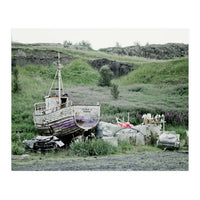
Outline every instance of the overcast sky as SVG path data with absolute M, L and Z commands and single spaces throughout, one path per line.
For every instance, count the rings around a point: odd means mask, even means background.
M 12 41 L 26 43 L 39 43 L 37 42 L 46 43 L 62 43 L 66 40 L 73 42 L 71 43 L 76 43 L 84 40 L 90 42 L 93 49 L 97 49 L 107 47 L 115 46 L 117 41 L 122 47 L 132 45 L 136 42 L 140 42 L 140 45 L 144 45 L 148 42 L 150 44 L 163 44 L 171 42 L 176 43 L 189 43 L 189 29 L 11 29 L 11 37 Z

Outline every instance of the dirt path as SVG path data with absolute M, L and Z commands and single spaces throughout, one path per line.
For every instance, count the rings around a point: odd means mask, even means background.
M 188 153 L 172 152 L 168 151 L 166 152 L 147 152 L 131 154 L 120 155 L 116 155 L 100 157 L 96 157 L 76 158 L 72 157 L 52 158 L 43 158 L 42 156 L 38 156 L 37 159 L 34 159 L 29 156 L 20 157 L 14 156 L 12 158 L 12 170 L 15 171 L 184 171 L 188 170 Z

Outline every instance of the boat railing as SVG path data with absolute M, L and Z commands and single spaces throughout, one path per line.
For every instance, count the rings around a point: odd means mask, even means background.
M 37 103 L 34 104 L 34 114 L 36 115 L 40 115 L 49 114 L 53 112 L 55 112 L 66 107 L 74 105 L 72 106 L 100 106 L 100 104 L 98 103 L 96 104 L 92 103 L 88 103 L 90 102 L 86 103 L 85 102 L 83 103 L 72 103 L 72 101 L 68 101 L 64 103 L 59 106 L 58 106 L 51 108 L 47 109 L 46 106 L 45 102 L 41 102 Z
M 95 103 L 89 102 L 84 102 L 82 103 L 73 103 L 74 106 L 100 106 L 99 102 Z
M 64 103 L 59 106 L 58 106 L 51 108 L 47 109 L 46 107 L 46 103 L 44 102 L 35 103 L 34 106 L 34 111 L 35 115 L 40 115 L 49 114 L 53 112 L 57 111 L 61 109 L 70 106 L 68 105 L 72 105 L 72 102 L 70 101 L 68 101 Z

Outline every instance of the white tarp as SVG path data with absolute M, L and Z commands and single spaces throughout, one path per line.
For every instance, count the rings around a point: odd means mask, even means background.
M 104 138 L 109 137 L 109 140 L 115 140 L 115 138 L 122 141 L 135 141 L 136 145 L 145 145 L 147 139 L 150 139 L 151 137 L 158 138 L 161 133 L 161 126 L 158 126 L 154 124 L 143 125 L 143 124 L 131 127 L 125 128 L 117 124 L 113 124 L 101 121 L 99 124 L 100 128 L 102 129 L 103 137 Z

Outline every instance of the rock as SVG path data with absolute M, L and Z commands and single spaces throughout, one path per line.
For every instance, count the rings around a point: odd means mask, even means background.
M 136 44 L 135 46 L 122 47 L 116 48 L 117 47 L 112 47 L 101 49 L 98 50 L 104 52 L 111 54 L 125 55 L 141 57 L 157 59 L 169 59 L 179 57 L 183 57 L 188 56 L 188 44 L 174 43 L 168 43 L 166 44 L 154 44 L 142 46 Z
M 107 142 L 112 145 L 117 147 L 118 145 L 118 138 L 116 137 L 103 137 L 103 140 Z
M 142 132 L 143 135 L 148 136 L 152 135 L 156 137 L 158 137 L 161 133 L 161 126 L 158 126 L 154 124 L 150 124 L 146 125 L 139 125 L 135 126 L 135 128 Z
M 91 66 L 99 71 L 100 70 L 102 66 L 107 65 L 109 66 L 110 70 L 114 73 L 115 77 L 117 77 L 128 74 L 130 72 L 133 70 L 133 64 L 115 61 L 106 59 L 107 58 L 102 58 L 104 59 L 96 59 L 90 62 Z
M 25 48 L 25 46 L 22 50 L 21 48 L 16 46 L 12 46 L 12 62 L 16 64 L 15 65 L 25 66 L 26 65 L 31 65 L 42 66 L 40 65 L 48 66 L 57 65 L 57 52 L 53 50 L 47 49 L 46 50 L 38 49 L 32 48 L 34 49 Z M 70 62 L 74 59 L 73 56 L 66 53 L 62 53 L 61 60 L 62 65 L 67 64 Z
M 132 129 L 126 128 L 122 129 L 114 136 L 118 138 L 118 140 L 123 141 L 133 141 L 131 142 L 135 143 L 137 131 L 133 130 L 134 129 Z
M 150 135 L 150 130 L 148 125 L 138 125 L 134 127 L 136 128 L 136 129 L 140 131 L 143 135 L 147 136 Z
M 101 127 L 103 135 L 103 137 L 109 137 L 114 136 L 114 133 L 121 128 L 117 125 L 101 121 L 99 124 L 100 128 Z
M 136 136 L 136 145 L 145 145 L 145 140 L 144 136 L 140 133 L 139 132 Z

